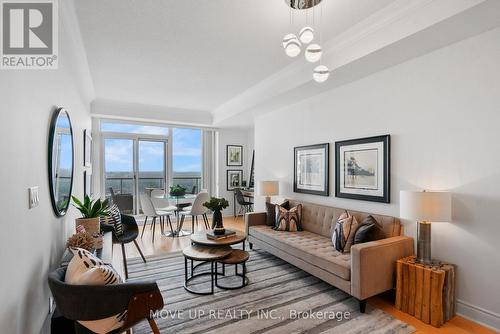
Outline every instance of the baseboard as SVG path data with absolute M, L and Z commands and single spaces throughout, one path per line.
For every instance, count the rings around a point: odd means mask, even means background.
M 500 314 L 495 313 L 477 306 L 471 304 L 461 300 L 457 300 L 457 314 L 465 318 L 478 323 L 484 326 L 496 331 L 500 331 Z

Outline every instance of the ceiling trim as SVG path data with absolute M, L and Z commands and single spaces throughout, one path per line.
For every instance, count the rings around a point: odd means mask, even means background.
M 78 19 L 76 12 L 75 5 L 73 0 L 59 1 L 61 17 L 61 26 L 60 33 L 66 29 L 69 33 L 71 44 L 69 47 L 72 51 L 77 61 L 75 63 L 77 66 L 78 76 L 82 81 L 83 87 L 82 87 L 85 100 L 89 105 L 96 98 L 95 89 L 92 76 L 90 70 L 86 49 L 82 37 Z
M 323 64 L 329 67 L 332 72 L 355 61 L 393 44 L 462 12 L 489 0 L 397 0 L 355 25 L 344 33 L 326 42 L 323 55 Z M 312 66 L 302 61 L 295 61 L 280 71 L 270 76 L 217 108 L 213 112 L 214 124 L 217 125 L 243 112 L 247 113 L 260 104 L 312 82 Z

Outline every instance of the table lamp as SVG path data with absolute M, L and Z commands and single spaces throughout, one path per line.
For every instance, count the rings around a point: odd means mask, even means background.
M 259 184 L 259 194 L 266 197 L 266 202 L 271 202 L 271 196 L 274 196 L 279 195 L 279 181 L 260 181 Z
M 425 264 L 432 264 L 431 253 L 431 222 L 451 222 L 451 194 L 447 192 L 409 191 L 400 191 L 400 216 L 404 219 L 411 219 L 417 221 L 417 262 Z

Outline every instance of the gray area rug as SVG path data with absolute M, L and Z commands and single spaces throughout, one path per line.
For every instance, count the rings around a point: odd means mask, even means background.
M 367 333 L 413 333 L 416 329 L 380 310 L 368 306 L 365 314 L 359 313 L 357 300 L 342 291 L 263 251 L 255 250 L 250 252 L 250 259 L 247 264 L 249 285 L 239 290 L 223 290 L 216 288 L 214 295 L 200 296 L 186 292 L 183 287 L 184 277 L 184 259 L 181 253 L 174 253 L 160 257 L 150 257 L 145 264 L 140 258 L 128 260 L 129 282 L 144 280 L 155 280 L 161 290 L 165 303 L 165 309 L 155 317 L 161 333 L 198 333 L 239 334 L 256 333 L 309 333 L 313 334 L 328 333 L 356 334 Z M 197 290 L 209 290 L 209 276 L 202 276 L 191 282 L 190 286 Z M 242 279 L 230 278 L 234 273 L 234 266 L 226 266 L 226 278 L 221 279 L 218 283 L 228 285 L 240 283 Z M 134 334 L 152 333 L 149 326 L 145 320 L 134 328 Z M 210 268 L 203 266 L 198 268 L 200 272 Z

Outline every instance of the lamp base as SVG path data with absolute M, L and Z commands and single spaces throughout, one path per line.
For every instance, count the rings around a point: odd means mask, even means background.
M 417 223 L 417 255 L 416 262 L 424 264 L 432 264 L 431 253 L 431 223 L 426 221 L 422 221 Z

